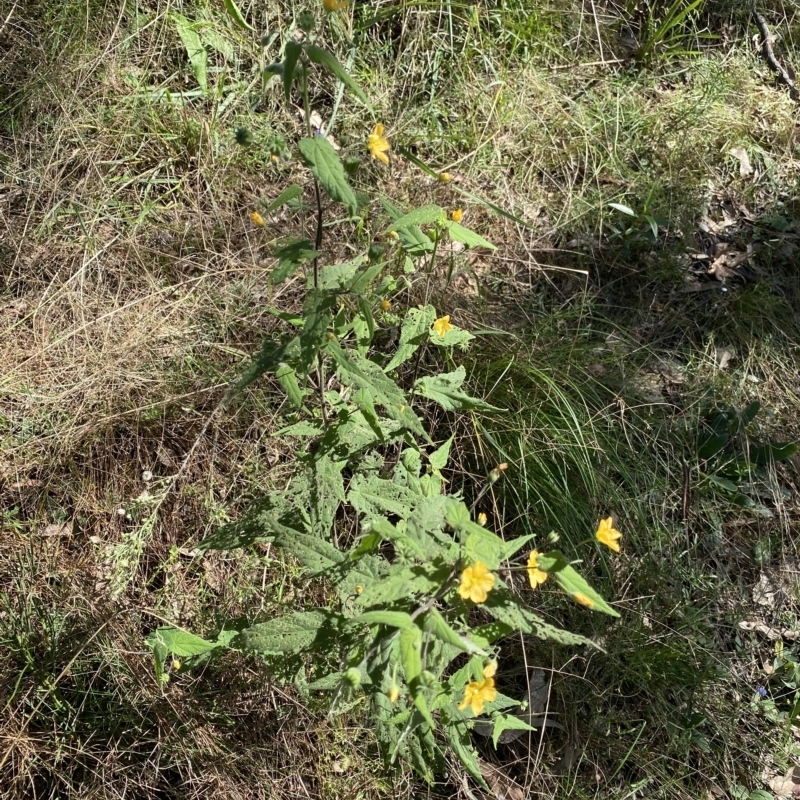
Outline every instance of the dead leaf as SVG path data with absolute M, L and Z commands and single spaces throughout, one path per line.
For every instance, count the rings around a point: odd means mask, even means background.
M 771 641 L 775 641 L 781 638 L 782 634 L 778 629 L 769 626 L 762 622 L 753 620 L 754 621 L 741 621 L 738 623 L 738 627 L 743 630 L 750 631 L 755 631 L 765 636 Z
M 525 794 L 523 788 L 518 785 L 501 767 L 494 765 L 481 759 L 479 765 L 482 776 L 488 785 L 493 795 L 499 800 L 525 800 Z
M 736 356 L 736 351 L 734 347 L 729 346 L 715 348 L 715 360 L 717 367 L 721 370 L 726 369 L 729 364 Z
M 746 178 L 753 174 L 754 171 L 749 159 L 747 151 L 742 147 L 734 147 L 728 153 L 739 161 L 739 170 L 741 178 Z
M 756 604 L 767 607 L 774 608 L 776 604 L 776 600 L 777 588 L 764 573 L 762 574 L 753 590 L 753 600 Z
M 715 276 L 717 280 L 724 281 L 731 278 L 738 278 L 742 277 L 740 273 L 736 271 L 737 267 L 746 262 L 749 256 L 747 252 L 743 252 L 731 249 L 727 249 L 713 261 L 709 267 L 709 273 Z
M 767 783 L 776 797 L 783 798 L 797 796 L 800 792 L 800 767 L 796 766 L 783 776 L 776 776 Z

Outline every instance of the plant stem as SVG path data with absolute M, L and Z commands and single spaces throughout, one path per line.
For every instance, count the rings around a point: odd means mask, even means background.
M 316 177 L 312 175 L 314 184 L 316 205 L 316 225 L 315 250 L 318 254 L 322 244 L 323 234 L 323 213 L 322 202 L 319 184 Z M 327 429 L 328 425 L 327 413 L 325 407 L 324 390 L 325 378 L 322 352 L 317 353 L 317 378 L 320 408 L 324 428 Z M 307 79 L 307 64 L 303 63 L 302 80 L 302 87 L 303 103 L 307 134 L 310 139 L 313 135 L 310 117 L 310 104 Z M 314 289 L 318 289 L 319 283 L 319 272 L 318 255 L 313 258 L 313 283 Z

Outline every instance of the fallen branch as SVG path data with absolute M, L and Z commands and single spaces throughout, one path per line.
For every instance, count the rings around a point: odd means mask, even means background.
M 753 11 L 753 17 L 755 22 L 761 33 L 762 41 L 761 54 L 769 66 L 778 76 L 783 83 L 788 87 L 791 98 L 796 101 L 800 101 L 800 91 L 794 81 L 794 77 L 777 59 L 774 53 L 773 46 L 774 40 L 770 32 L 765 19 L 760 13 Z

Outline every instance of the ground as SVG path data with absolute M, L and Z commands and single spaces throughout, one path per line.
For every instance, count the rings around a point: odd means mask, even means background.
M 686 5 L 543 2 L 393 4 L 383 1 L 345 9 L 329 18 L 329 42 L 376 104 L 372 117 L 352 98 L 312 84 L 312 102 L 343 148 L 359 149 L 378 120 L 396 145 L 389 168 L 368 163 L 365 178 L 403 208 L 435 200 L 500 248 L 452 253 L 435 286 L 435 304 L 462 327 L 481 332 L 465 359 L 472 391 L 507 411 L 432 421 L 456 434 L 454 485 L 474 497 L 482 474 L 502 460 L 511 465 L 484 510 L 507 537 L 555 529 L 568 546 L 587 538 L 599 518 L 613 513 L 624 536 L 620 558 L 593 557 L 582 566 L 623 615 L 615 624 L 547 605 L 556 622 L 595 638 L 604 649 L 595 654 L 535 641 L 509 642 L 503 659 L 509 694 L 524 697 L 526 665 L 552 672 L 551 704 L 568 729 L 498 747 L 476 738 L 495 795 L 616 798 L 785 797 L 793 791 L 800 659 L 798 608 L 798 457 L 775 448 L 800 439 L 797 104 L 765 63 L 749 6 L 709 1 L 668 25 Z M 325 593 L 296 563 L 268 545 L 198 557 L 195 544 L 287 478 L 296 442 L 277 435 L 288 413 L 277 384 L 266 378 L 223 406 L 227 388 L 281 322 L 269 309 L 297 310 L 300 281 L 273 287 L 269 243 L 299 217 L 275 214 L 259 229 L 248 216 L 305 175 L 295 160 L 273 164 L 264 145 L 274 133 L 293 140 L 301 120 L 283 113 L 281 84 L 264 74 L 301 9 L 282 3 L 238 3 L 254 32 L 236 27 L 223 3 L 181 0 L 0 3 L 0 563 L 0 795 L 18 797 L 364 798 L 473 796 L 455 761 L 431 788 L 400 767 L 386 771 L 363 713 L 327 717 L 323 697 L 299 697 L 254 658 L 234 654 L 158 687 L 145 636 L 163 622 L 205 632 L 223 618 L 265 619 L 282 607 L 313 607 Z M 800 17 L 774 0 L 763 7 L 782 64 L 800 64 Z M 382 224 L 377 206 L 362 227 L 330 226 L 329 259 L 343 258 Z M 186 24 L 199 34 L 208 57 L 204 78 L 187 55 Z M 454 177 L 448 184 L 427 176 L 396 152 L 399 145 Z M 731 491 L 727 466 L 747 456 L 760 468 Z M 708 439 L 715 413 L 734 434 L 717 457 Z M 501 217 L 457 190 L 482 196 L 523 221 Z M 419 302 L 413 285 L 391 299 L 396 309 Z M 256 143 L 237 145 L 236 129 L 248 128 Z

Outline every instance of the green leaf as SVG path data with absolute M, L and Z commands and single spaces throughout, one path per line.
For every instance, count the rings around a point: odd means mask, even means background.
M 356 197 L 348 183 L 340 158 L 328 140 L 322 136 L 316 136 L 298 141 L 298 148 L 305 163 L 315 176 L 326 193 L 334 200 L 342 203 L 352 215 L 356 213 L 358 205 Z
M 310 44 L 306 46 L 306 52 L 310 61 L 322 66 L 338 79 L 369 108 L 371 108 L 368 98 L 356 82 L 349 74 L 333 55 L 326 50 L 315 45 Z
M 397 231 L 401 245 L 405 251 L 411 256 L 416 257 L 432 252 L 434 248 L 433 241 L 417 226 L 409 226 L 400 229 Z M 398 220 L 403 216 L 401 211 L 395 207 L 385 199 L 381 197 L 381 202 L 390 218 L 394 221 Z
M 295 337 L 283 343 L 277 343 L 268 340 L 263 343 L 261 353 L 256 357 L 248 368 L 230 391 L 229 399 L 239 394 L 248 386 L 265 373 L 275 371 L 280 365 L 296 358 L 300 351 L 300 337 Z
M 622 204 L 616 203 L 609 203 L 608 205 L 612 208 L 626 215 L 633 217 L 637 216 L 635 211 L 629 207 Z
M 207 67 L 208 55 L 204 45 L 192 22 L 180 14 L 174 13 L 173 17 L 177 31 L 186 50 L 189 61 L 198 84 L 205 94 L 207 91 Z
M 463 350 L 467 349 L 469 343 L 476 337 L 470 332 L 454 326 L 449 330 L 445 332 L 444 336 L 440 336 L 434 329 L 429 329 L 429 341 L 436 346 L 445 347 L 458 347 Z
M 253 31 L 253 27 L 249 25 L 243 15 L 234 1 L 235 0 L 224 0 L 225 7 L 235 24 L 244 30 Z
M 526 730 L 533 731 L 537 729 L 515 716 L 504 714 L 497 714 L 494 719 L 494 725 L 492 735 L 492 741 L 495 748 L 497 748 L 498 742 L 501 735 L 505 730 Z
M 452 239 L 463 244 L 468 247 L 481 247 L 496 251 L 497 247 L 473 231 L 453 221 L 447 221 L 447 227 L 448 233 Z
M 429 462 L 432 469 L 440 471 L 446 467 L 449 456 L 451 446 L 454 439 L 454 434 L 439 447 L 439 448 L 429 455 Z
M 752 463 L 761 466 L 787 459 L 798 451 L 798 444 L 791 442 L 781 444 L 768 444 L 749 449 L 749 458 Z
M 387 416 L 414 433 L 430 441 L 430 438 L 397 384 L 385 375 L 378 365 L 355 352 L 346 353 L 336 340 L 329 340 L 324 351 L 332 357 L 339 367 L 338 374 L 341 381 L 346 385 L 365 388 L 371 392 L 375 403 L 383 406 Z
M 441 641 L 471 655 L 476 655 L 487 656 L 487 652 L 473 642 L 468 638 L 457 633 L 447 622 L 441 614 L 436 608 L 432 608 L 425 616 L 424 629 L 433 635 Z
M 432 400 L 448 411 L 461 410 L 499 411 L 503 410 L 477 398 L 474 398 L 459 390 L 465 378 L 465 368 L 461 366 L 454 372 L 422 377 L 414 383 L 414 393 Z
M 416 227 L 427 224 L 431 224 L 446 216 L 444 210 L 440 206 L 433 204 L 429 204 L 416 209 L 404 215 L 393 221 L 392 225 L 387 230 L 387 232 L 396 231 L 413 226 Z
M 726 492 L 735 493 L 739 490 L 737 484 L 732 481 L 717 475 L 707 475 L 706 478 L 710 483 Z
M 619 613 L 611 607 L 567 561 L 559 551 L 551 551 L 538 556 L 539 566 L 556 580 L 561 588 L 574 599 L 580 597 L 585 598 L 587 602 L 581 604 L 593 610 L 600 611 L 614 617 L 620 617 Z
M 294 40 L 288 40 L 285 46 L 284 70 L 283 75 L 284 91 L 286 104 L 289 105 L 291 101 L 291 90 L 295 69 L 300 55 L 302 51 L 302 45 Z
M 316 610 L 312 611 L 297 611 L 269 621 L 255 625 L 242 631 L 237 644 L 244 650 L 252 650 L 267 654 L 294 653 L 314 647 L 323 648 L 334 643 L 337 637 L 337 632 L 341 619 L 338 615 L 325 611 Z
M 398 349 L 388 364 L 384 368 L 384 372 L 389 372 L 412 357 L 418 348 L 426 339 L 436 316 L 435 309 L 430 305 L 409 309 L 403 322 Z
M 288 187 L 276 198 L 273 201 L 266 205 L 264 209 L 265 213 L 269 213 L 276 210 L 290 201 L 302 195 L 302 188 L 295 184 L 293 184 Z
M 473 749 L 467 726 L 463 723 L 452 723 L 444 727 L 450 744 L 465 769 L 481 788 L 488 792 L 489 788 L 481 773 L 479 763 Z
M 448 525 L 457 531 L 463 530 L 471 521 L 469 510 L 463 502 L 453 499 L 449 499 L 446 508 L 446 520 Z
M 382 611 L 367 611 L 355 617 L 348 621 L 348 625 L 364 624 L 369 625 L 384 625 L 389 627 L 398 628 L 404 631 L 409 630 L 416 631 L 419 635 L 419 630 L 416 626 L 410 614 L 405 612 L 380 610 Z
M 356 474 L 351 481 L 347 499 L 358 513 L 366 517 L 368 521 L 381 517 L 386 513 L 393 514 L 403 518 L 410 514 L 416 499 L 414 495 L 408 488 L 374 474 L 366 475 Z
M 333 316 L 331 309 L 336 302 L 335 297 L 323 292 L 311 290 L 307 295 L 303 311 L 305 322 L 299 338 L 300 350 L 294 365 L 305 378 L 314 366 L 316 366 L 318 357 L 323 344 L 327 342 L 327 333 L 332 324 Z
M 372 341 L 376 327 L 372 310 L 366 298 L 364 297 L 358 297 L 359 314 L 354 321 L 353 329 L 357 339 L 359 349 L 364 356 L 366 352 Z
M 698 458 L 702 460 L 708 459 L 719 453 L 725 446 L 729 440 L 728 434 L 723 434 L 719 435 L 711 435 L 705 438 L 699 445 L 697 453 Z
M 304 393 L 299 384 L 295 370 L 289 365 L 285 363 L 279 363 L 275 371 L 275 376 L 286 393 L 292 404 L 297 408 L 302 408 L 304 401 Z
M 372 282 L 380 273 L 386 264 L 385 262 L 376 264 L 370 266 L 362 272 L 356 275 L 353 281 L 346 291 L 357 296 L 366 292 Z
M 169 652 L 177 656 L 184 657 L 199 655 L 214 649 L 218 645 L 189 632 L 178 629 L 171 626 L 165 626 L 157 629 L 146 638 L 148 646 L 153 647 L 156 643 L 161 645 Z
M 297 239 L 282 246 L 272 253 L 274 257 L 279 259 L 279 263 L 270 276 L 270 282 L 275 285 L 280 284 L 295 271 L 300 264 L 318 257 L 317 253 L 308 239 Z

